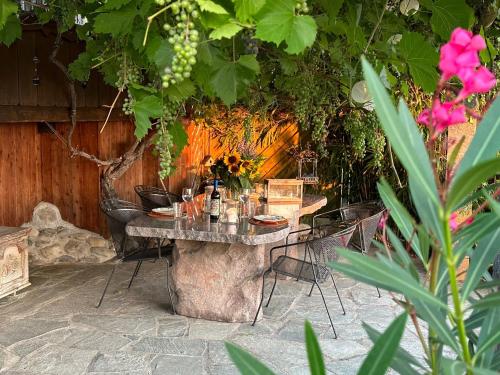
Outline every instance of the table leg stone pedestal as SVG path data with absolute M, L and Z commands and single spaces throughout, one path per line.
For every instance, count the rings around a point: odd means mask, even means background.
M 232 244 L 182 240 L 177 240 L 174 255 L 172 278 L 175 292 L 177 296 L 176 309 L 179 314 L 191 317 L 226 322 L 248 322 L 252 321 L 259 305 L 262 288 L 262 274 L 264 270 L 264 261 L 271 244 L 249 245 L 238 243 Z

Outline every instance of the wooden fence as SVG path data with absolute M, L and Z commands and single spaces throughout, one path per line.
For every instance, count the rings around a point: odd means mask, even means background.
M 33 208 L 40 201 L 51 202 L 58 206 L 64 219 L 78 226 L 105 234 L 105 221 L 99 210 L 99 170 L 95 164 L 82 158 L 71 158 L 63 143 L 52 134 L 45 126 L 34 123 L 0 123 L 0 225 L 16 226 L 30 220 Z M 134 140 L 132 124 L 126 121 L 109 122 L 103 133 L 98 134 L 103 122 L 80 122 L 74 134 L 74 145 L 102 158 L 120 155 Z M 219 156 L 225 151 L 217 147 L 208 130 L 197 126 L 187 125 L 189 144 L 178 159 L 176 171 L 167 181 L 168 189 L 177 193 L 186 185 L 205 155 Z M 291 145 L 298 143 L 298 130 L 296 125 L 288 124 L 280 129 L 279 135 L 272 145 L 263 145 L 258 150 L 266 159 L 263 178 L 276 177 L 293 177 L 295 173 L 294 164 L 286 151 Z M 132 187 L 141 184 L 161 186 L 157 176 L 158 160 L 148 150 L 142 159 L 135 163 L 115 185 L 121 198 L 138 202 Z M 63 133 L 69 128 L 68 124 L 61 123 L 56 125 L 57 130 Z

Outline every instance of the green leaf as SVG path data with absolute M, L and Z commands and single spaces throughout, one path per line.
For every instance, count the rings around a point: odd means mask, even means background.
M 296 73 L 298 69 L 297 63 L 292 59 L 288 56 L 285 56 L 279 59 L 279 60 L 283 73 L 287 75 L 292 75 Z
M 234 104 L 238 97 L 242 95 L 245 90 L 254 79 L 259 70 L 259 65 L 254 55 L 243 55 L 235 62 L 221 62 L 218 66 L 210 82 L 215 93 L 223 100 L 226 105 Z
M 317 27 L 313 17 L 302 15 L 295 15 L 295 0 L 274 0 L 272 1 L 267 1 L 257 16 L 257 20 L 255 37 L 261 40 L 274 43 L 279 46 L 281 42 L 286 41 L 287 45 L 286 51 L 291 54 L 297 54 L 313 44 L 316 37 Z
M 497 97 L 477 127 L 475 135 L 465 154 L 455 175 L 455 179 L 457 179 L 468 170 L 486 160 L 494 159 L 500 150 L 500 145 L 498 141 L 500 138 L 500 97 Z
M 401 374 L 416 375 L 420 374 L 410 365 L 423 369 L 422 364 L 416 359 L 407 351 L 403 347 L 398 347 L 395 353 L 390 367 L 397 371 L 397 372 Z M 363 327 L 367 333 L 369 337 L 372 342 L 376 342 L 382 334 L 376 330 L 367 324 L 368 323 L 363 322 Z
M 484 161 L 465 171 L 457 178 L 453 179 L 447 198 L 447 206 L 448 210 L 455 210 L 457 206 L 466 196 L 491 177 L 495 176 L 500 170 L 500 158 L 495 158 L 495 159 Z
M 500 308 L 495 308 L 489 310 L 487 315 L 481 327 L 481 330 L 476 351 L 474 358 L 475 363 L 479 366 L 489 368 L 493 359 L 493 356 L 496 350 L 495 345 L 500 343 Z
M 4 44 L 8 47 L 17 39 L 21 39 L 22 34 L 22 30 L 20 22 L 17 16 L 14 14 L 8 17 L 6 22 L 0 30 L 0 44 Z
M 488 295 L 484 297 L 474 301 L 471 306 L 471 308 L 478 310 L 493 308 L 500 306 L 500 292 L 496 292 L 494 293 L 488 294 Z
M 399 292 L 411 299 L 419 299 L 438 308 L 447 308 L 446 304 L 441 301 L 431 294 L 421 285 L 407 272 L 394 262 L 390 263 L 386 263 L 345 249 L 337 248 L 336 250 L 340 256 L 344 257 L 349 263 L 332 262 L 328 264 L 330 267 L 360 281 L 365 282 L 371 285 L 383 287 L 384 289 Z
M 428 92 L 434 92 L 438 78 L 438 74 L 436 68 L 439 56 L 437 52 L 433 46 L 429 44 L 421 34 L 414 32 L 407 32 L 404 33 L 400 42 L 397 47 L 401 55 L 408 66 L 411 75 L 416 83 Z
M 111 34 L 114 37 L 130 32 L 134 20 L 138 13 L 138 12 L 133 3 L 123 8 L 107 13 L 102 13 L 96 16 L 94 23 L 94 31 L 97 33 Z
M 150 118 L 158 118 L 162 114 L 163 108 L 162 103 L 160 98 L 154 95 L 147 95 L 140 99 L 135 99 L 132 109 L 134 113 L 135 119 L 135 126 L 136 128 L 134 133 L 137 139 L 142 139 L 148 132 L 152 125 L 151 124 Z
M 237 18 L 242 22 L 245 22 L 251 19 L 262 7 L 265 4 L 266 0 L 232 0 L 235 6 L 236 14 Z
M 386 208 L 389 209 L 389 214 L 396 224 L 401 233 L 408 242 L 412 238 L 411 246 L 424 265 L 426 265 L 428 260 L 424 258 L 420 250 L 418 237 L 413 234 L 415 226 L 414 220 L 404 206 L 398 200 L 394 192 L 385 179 L 382 179 L 377 185 L 380 196 Z
M 419 187 L 423 189 L 425 194 L 429 195 L 436 204 L 439 202 L 438 196 L 430 161 L 420 132 L 406 106 L 400 101 L 400 112 L 401 116 L 397 113 L 378 75 L 373 69 L 366 59 L 362 58 L 363 69 L 365 78 L 370 92 L 374 98 L 375 108 L 381 124 L 394 150 L 410 176 L 413 176 L 418 183 Z
M 441 363 L 441 369 L 443 374 L 446 375 L 463 375 L 466 371 L 466 365 L 464 362 L 460 361 L 452 360 L 448 358 L 442 358 Z
M 114 10 L 119 9 L 131 2 L 131 0 L 107 0 L 103 6 L 99 7 L 96 11 L 98 12 Z
M 310 370 L 312 375 L 325 375 L 325 367 L 323 357 L 318 341 L 311 324 L 308 320 L 305 323 L 305 336 L 307 352 Z
M 148 39 L 145 51 L 149 61 L 157 66 L 160 71 L 163 71 L 164 68 L 171 65 L 172 59 L 174 55 L 174 52 L 170 44 L 167 40 L 157 35 L 153 37 Z M 142 44 L 142 38 L 141 41 Z
M 196 0 L 201 10 L 212 13 L 219 14 L 228 14 L 227 10 L 225 8 L 218 4 L 210 0 Z
M 483 273 L 488 270 L 488 266 L 492 263 L 499 250 L 500 238 L 500 228 L 497 228 L 494 232 L 480 240 L 477 246 L 473 251 L 469 267 L 466 278 L 461 291 L 462 293 L 462 298 L 467 298 L 474 289 L 480 280 Z
M 13 15 L 17 14 L 18 9 L 18 5 L 14 2 L 10 0 L 2 0 L 0 3 L 0 29 L 2 29 L 7 23 L 7 21 L 11 15 Z
M 389 367 L 399 346 L 399 344 L 405 328 L 407 319 L 407 314 L 405 312 L 395 319 L 377 340 L 365 359 L 361 367 L 357 373 L 361 375 L 384 375 Z
M 88 81 L 92 64 L 92 55 L 87 52 L 82 52 L 69 66 L 69 72 L 71 76 L 75 79 L 79 81 L 84 82 Z
M 257 359 L 244 350 L 237 346 L 226 341 L 225 345 L 230 357 L 239 370 L 242 375 L 274 375 L 274 373 L 265 365 Z
M 319 0 L 318 2 L 323 9 L 325 10 L 327 15 L 330 20 L 335 20 L 344 2 L 344 0 Z
M 212 39 L 219 40 L 225 38 L 230 38 L 237 34 L 239 31 L 243 29 L 243 27 L 232 22 L 229 22 L 213 30 L 210 34 L 210 38 Z
M 180 121 L 176 121 L 168 128 L 169 132 L 172 137 L 172 142 L 175 147 L 175 151 L 172 157 L 177 157 L 188 143 L 188 135 L 185 130 L 183 125 Z
M 474 13 L 472 9 L 466 4 L 465 0 L 437 0 L 432 6 L 432 16 L 430 20 L 432 30 L 442 38 L 442 40 L 448 40 L 453 29 L 460 27 L 468 29 L 472 24 Z
M 185 79 L 179 83 L 170 86 L 166 89 L 164 89 L 164 93 L 173 101 L 179 103 L 194 95 L 196 91 L 196 87 L 190 79 Z

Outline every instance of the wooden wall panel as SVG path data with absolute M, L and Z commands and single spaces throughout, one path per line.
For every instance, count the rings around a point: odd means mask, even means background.
M 106 234 L 105 219 L 99 210 L 99 169 L 93 162 L 80 158 L 71 158 L 64 144 L 45 128 L 34 123 L 0 124 L 0 225 L 16 226 L 30 220 L 34 206 L 42 200 L 53 203 L 58 206 L 64 219 L 80 227 Z M 127 150 L 134 142 L 133 123 L 112 121 L 108 123 L 104 131 L 100 133 L 102 122 L 80 122 L 75 130 L 73 140 L 75 146 L 102 158 L 115 157 Z M 227 151 L 217 146 L 217 141 L 211 138 L 208 130 L 186 123 L 189 146 L 184 149 L 177 163 L 177 171 L 165 182 L 169 190 L 178 193 L 190 183 L 204 156 L 208 154 L 219 156 Z M 295 173 L 295 164 L 286 152 L 291 143 L 298 143 L 298 131 L 296 126 L 283 127 L 280 137 L 272 144 L 257 150 L 266 157 L 265 168 L 270 170 L 263 177 L 293 177 Z M 161 186 L 158 176 L 158 161 L 149 149 L 142 159 L 138 161 L 114 184 L 120 198 L 140 203 L 134 191 L 134 186 L 142 184 L 146 185 Z M 58 131 L 64 135 L 69 129 L 69 124 L 60 123 L 56 125 Z
M 36 124 L 22 124 L 17 127 L 15 132 L 8 126 L 4 126 L 0 125 L 0 225 L 19 225 L 30 220 L 34 206 L 41 200 L 42 192 L 41 188 L 40 163 L 40 150 Z

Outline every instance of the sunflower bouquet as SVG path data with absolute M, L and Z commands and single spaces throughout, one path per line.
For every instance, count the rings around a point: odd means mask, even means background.
M 251 188 L 253 183 L 260 177 L 259 170 L 264 161 L 264 158 L 253 153 L 241 153 L 237 150 L 233 150 L 215 161 L 211 168 L 211 171 L 216 178 L 222 179 L 226 188 L 236 191 L 245 188 Z

